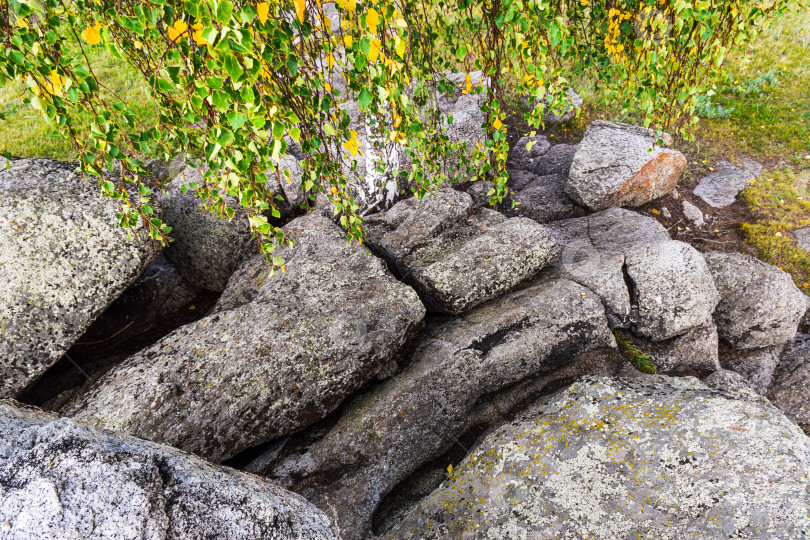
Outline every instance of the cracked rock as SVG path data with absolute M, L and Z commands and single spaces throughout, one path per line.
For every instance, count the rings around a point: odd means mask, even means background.
M 607 326 L 600 300 L 591 291 L 568 280 L 554 280 L 539 282 L 480 307 L 458 318 L 427 330 L 416 345 L 411 361 L 404 371 L 352 404 L 329 433 L 300 457 L 293 456 L 279 465 L 272 474 L 322 508 L 333 510 L 345 540 L 366 539 L 373 512 L 387 492 L 422 465 L 444 453 L 457 437 L 469 429 L 490 395 L 533 377 L 550 373 L 572 362 L 580 355 L 590 350 L 615 347 L 615 341 Z
M 295 240 L 294 250 L 277 250 L 276 254 L 286 259 L 286 271 L 269 276 L 270 269 L 261 254 L 240 266 L 213 311 L 199 321 L 182 327 L 113 368 L 94 385 L 63 408 L 63 412 L 89 424 L 128 433 L 193 452 L 214 461 L 223 461 L 250 447 L 300 429 L 330 414 L 340 403 L 390 364 L 421 327 L 425 309 L 413 290 L 392 277 L 381 260 L 368 255 L 359 245 L 346 243 L 344 232 L 329 220 L 314 213 L 291 222 L 284 227 L 285 235 Z
M 41 159 L 24 159 L 10 162 L 10 168 L 0 167 L 0 260 L 0 397 L 16 396 L 40 377 L 42 373 L 58 361 L 94 320 L 141 274 L 160 251 L 160 245 L 139 228 L 130 233 L 118 225 L 116 202 L 104 196 L 95 179 L 83 178 L 75 172 L 78 164 Z
M 219 538 L 231 540 L 338 540 L 340 535 L 324 514 L 301 497 L 251 475 L 214 465 L 174 449 L 123 435 L 115 435 L 22 406 L 11 400 L 0 400 L 0 536 L 12 539 L 136 539 L 141 540 Z
M 665 195 L 675 187 L 686 165 L 686 158 L 677 151 L 657 146 L 656 136 L 663 138 L 666 145 L 671 139 L 669 135 L 636 126 L 595 120 L 588 128 L 584 138 L 578 146 L 569 174 L 566 192 L 576 202 L 593 210 L 625 206 L 639 206 Z
M 454 469 L 448 480 L 408 514 L 394 529 L 382 537 L 386 540 L 424 540 L 456 538 L 644 538 L 679 539 L 690 537 L 723 538 L 802 538 L 810 529 L 810 466 L 808 437 L 765 399 L 748 392 L 709 388 L 694 378 L 650 377 L 632 382 L 624 379 L 588 378 L 541 402 L 520 418 L 494 431 Z
M 554 273 L 575 281 L 595 291 L 604 301 L 611 327 L 632 328 L 641 335 L 654 340 L 665 340 L 686 332 L 691 328 L 706 324 L 717 301 L 717 294 L 707 267 L 696 250 L 681 242 L 670 240 L 667 230 L 654 219 L 623 209 L 609 209 L 589 216 L 562 221 L 546 225 L 561 248 L 561 256 L 553 266 Z

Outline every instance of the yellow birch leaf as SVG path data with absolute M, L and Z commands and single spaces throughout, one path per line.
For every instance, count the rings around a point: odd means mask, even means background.
M 350 35 L 344 35 L 343 39 L 345 47 L 347 47 L 347 48 L 351 46 L 353 42 L 353 37 Z
M 351 138 L 342 145 L 351 153 L 353 157 L 356 157 L 359 149 L 359 143 L 357 139 L 358 131 L 350 130 Z
M 373 8 L 368 11 L 366 18 L 366 22 L 370 32 L 376 35 L 379 21 L 379 13 Z
M 188 28 L 187 23 L 181 20 L 176 20 L 173 25 L 167 28 L 167 32 L 169 39 L 173 42 L 177 42 L 181 40 L 184 34 Z
M 81 37 L 87 42 L 92 45 L 98 45 L 101 40 L 100 32 L 101 24 L 97 22 L 90 26 L 81 33 Z
M 262 24 L 266 23 L 268 18 L 269 10 L 269 4 L 266 2 L 262 2 L 256 5 L 258 18 Z
M 405 56 L 405 41 L 398 36 L 395 36 L 395 50 L 396 54 L 402 58 L 406 57 Z
M 368 57 L 370 62 L 375 62 L 378 58 L 381 46 L 380 40 L 375 38 L 371 41 L 369 49 L 369 53 Z
M 203 25 L 199 22 L 192 25 L 192 30 L 194 30 L 192 37 L 196 45 L 201 46 L 207 45 L 208 41 L 202 37 Z
M 493 126 L 496 130 L 500 130 L 503 125 L 500 119 L 496 118 L 494 122 L 493 121 Z
M 465 83 L 466 83 L 464 88 L 463 91 L 464 94 L 469 94 L 472 89 L 471 74 L 468 73 L 465 78 Z
M 356 9 L 356 0 L 336 0 L 337 3 L 342 9 L 350 11 L 355 11 Z
M 300 22 L 304 22 L 304 13 L 306 4 L 306 0 L 294 0 L 295 8 L 297 17 Z

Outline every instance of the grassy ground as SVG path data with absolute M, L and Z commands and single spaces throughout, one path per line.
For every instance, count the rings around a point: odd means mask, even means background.
M 15 156 L 26 157 L 46 157 L 63 160 L 74 159 L 76 155 L 69 142 L 44 122 L 37 111 L 22 102 L 21 97 L 26 89 L 24 84 L 17 82 L 0 88 L 0 114 L 5 115 L 5 119 L 0 119 L 0 154 L 8 152 Z M 139 73 L 100 48 L 93 48 L 89 54 L 93 67 L 101 82 L 108 90 L 108 94 L 114 93 L 126 103 L 130 104 L 144 123 L 152 122 L 157 118 L 148 89 Z

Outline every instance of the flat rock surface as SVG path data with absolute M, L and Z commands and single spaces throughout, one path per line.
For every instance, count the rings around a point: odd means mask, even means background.
M 634 337 L 633 342 L 640 342 L 639 347 L 643 352 L 648 354 L 655 365 L 658 373 L 678 375 L 699 375 L 704 376 L 721 369 L 719 358 L 718 335 L 716 327 L 711 320 L 707 324 L 693 328 L 686 333 L 664 341 L 652 341 Z
M 294 250 L 280 252 L 286 259 L 286 271 L 271 276 L 263 255 L 247 261 L 236 273 L 214 309 L 207 317 L 181 328 L 124 361 L 64 408 L 63 412 L 89 424 L 125 432 L 190 451 L 219 462 L 247 448 L 297 430 L 326 416 L 345 398 L 388 366 L 421 326 L 425 310 L 414 291 L 393 278 L 380 260 L 367 254 L 359 245 L 346 243 L 344 231 L 322 216 L 311 214 L 286 224 L 284 233 L 295 240 Z
M 366 245 L 389 262 L 404 280 L 416 289 L 428 309 L 435 312 L 457 314 L 498 296 L 534 276 L 558 255 L 554 241 L 545 229 L 532 220 L 520 217 L 508 219 L 498 212 L 486 208 L 475 209 L 471 197 L 465 193 L 447 190 L 422 200 L 410 199 L 397 203 L 390 211 L 366 219 Z
M 693 537 L 720 538 L 802 538 L 810 532 L 810 464 L 809 439 L 768 401 L 749 392 L 709 388 L 693 378 L 648 377 L 634 382 L 621 379 L 595 378 L 578 381 L 550 399 L 541 400 L 533 411 L 491 433 L 453 472 L 449 479 L 383 538 L 387 540 L 467 538 L 645 538 L 678 539 Z
M 747 255 L 709 252 L 704 254 L 722 299 L 713 315 L 721 338 L 735 348 L 757 348 L 785 344 L 795 336 L 800 320 L 810 306 L 810 299 L 800 291 L 786 272 Z
M 16 396 L 62 356 L 87 328 L 144 270 L 160 251 L 160 244 L 137 230 L 130 241 L 126 231 L 118 225 L 116 203 L 104 196 L 95 179 L 80 177 L 75 171 L 78 164 L 39 159 L 24 159 L 11 162 L 10 169 L 0 168 L 0 312 L 0 397 Z
M 576 202 L 593 210 L 599 210 L 611 207 L 639 206 L 665 195 L 675 187 L 686 165 L 686 159 L 679 152 L 656 145 L 656 132 L 638 126 L 600 121 L 595 121 L 590 124 L 576 152 L 569 174 L 566 192 Z M 667 134 L 657 134 L 666 141 L 671 139 Z
M 472 427 L 469 422 L 476 419 L 475 409 L 490 395 L 533 377 L 553 371 L 573 362 L 580 355 L 592 349 L 615 347 L 615 341 L 607 326 L 603 308 L 597 296 L 587 289 L 567 280 L 543 281 L 489 303 L 445 324 L 428 329 L 417 344 L 410 362 L 404 371 L 351 405 L 343 414 L 335 427 L 303 455 L 284 462 L 273 471 L 274 475 L 319 506 L 335 512 L 344 540 L 364 539 L 371 524 L 371 517 L 381 500 L 392 488 L 425 463 L 441 455 L 459 436 Z
M 177 450 L 127 436 L 112 434 L 24 407 L 11 400 L 0 400 L 0 536 L 11 539 L 136 539 L 140 540 L 220 538 L 234 540 L 338 540 L 339 534 L 326 516 L 302 498 L 254 476 L 211 464 Z
M 721 162 L 711 174 L 699 180 L 698 185 L 694 190 L 694 194 L 698 196 L 711 206 L 715 208 L 722 208 L 730 205 L 735 202 L 737 195 L 753 180 L 761 173 L 761 166 L 755 162 L 748 160 L 740 167 L 726 161 Z

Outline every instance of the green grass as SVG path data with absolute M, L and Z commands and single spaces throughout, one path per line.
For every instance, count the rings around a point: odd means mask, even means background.
M 76 154 L 69 141 L 43 121 L 39 112 L 22 102 L 23 93 L 27 91 L 25 85 L 20 81 L 10 83 L 0 89 L 0 113 L 6 116 L 0 119 L 0 154 L 7 152 L 20 157 L 45 157 L 63 160 L 76 159 Z M 103 48 L 93 48 L 89 54 L 91 64 L 105 90 L 105 97 L 115 95 L 132 107 L 144 126 L 156 121 L 157 115 L 147 86 L 137 71 L 114 57 Z
M 703 98 L 701 110 L 702 116 L 699 138 L 704 146 L 711 147 L 713 143 L 734 154 L 745 153 L 765 161 L 785 161 L 799 168 L 810 168 L 810 62 L 810 10 L 798 8 L 765 29 L 758 38 L 745 47 L 730 54 L 725 64 L 717 95 Z
M 810 252 L 800 249 L 789 231 L 810 226 L 810 171 L 796 176 L 790 169 L 771 175 L 763 175 L 742 192 L 742 196 L 752 209 L 756 222 L 743 224 L 743 229 L 748 241 L 758 248 L 764 260 L 783 269 L 792 275 L 797 285 L 806 293 L 810 294 Z
M 653 374 L 657 374 L 657 367 L 654 363 L 649 355 L 641 351 L 633 341 L 618 330 L 614 330 L 614 334 L 620 351 L 631 364 L 642 373 Z

